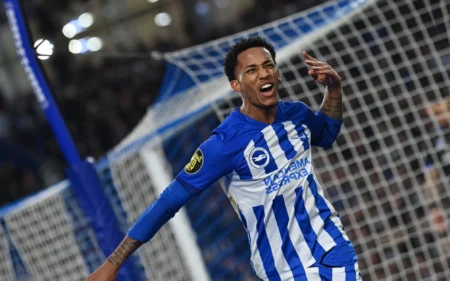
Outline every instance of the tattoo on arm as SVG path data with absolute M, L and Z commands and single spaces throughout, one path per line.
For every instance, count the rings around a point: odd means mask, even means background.
M 133 239 L 128 236 L 126 236 L 119 246 L 116 249 L 108 258 L 107 260 L 114 265 L 120 267 L 130 255 L 142 245 L 142 242 Z
M 341 87 L 327 87 L 325 91 L 324 99 L 320 108 L 321 112 L 330 117 L 338 120 L 342 119 L 343 111 L 342 100 Z

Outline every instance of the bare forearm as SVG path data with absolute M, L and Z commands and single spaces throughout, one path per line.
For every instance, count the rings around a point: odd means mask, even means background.
M 324 98 L 322 104 L 320 108 L 321 112 L 330 117 L 337 120 L 341 120 L 343 115 L 342 96 L 341 90 L 341 86 L 327 86 L 325 92 Z
M 142 242 L 133 239 L 128 236 L 126 236 L 119 246 L 116 249 L 108 258 L 107 260 L 113 265 L 117 267 L 120 267 L 130 255 L 142 245 Z

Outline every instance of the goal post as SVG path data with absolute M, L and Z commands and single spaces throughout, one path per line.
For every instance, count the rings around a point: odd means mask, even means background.
M 26 20 L 23 14 L 22 5 L 19 0 L 4 0 L 5 11 L 7 16 L 18 57 L 20 61 L 38 102 L 48 121 L 68 166 L 66 172 L 71 184 L 66 188 L 71 190 L 78 200 L 81 209 L 96 237 L 96 242 L 104 256 L 108 256 L 117 246 L 124 237 L 110 203 L 103 190 L 102 184 L 92 163 L 86 160 L 82 160 L 63 120 L 37 58 L 36 52 L 32 45 Z M 8 248 L 28 253 L 23 258 L 25 275 L 30 279 L 44 278 L 44 280 L 53 279 L 69 278 L 67 271 L 70 267 L 60 271 L 46 270 L 50 267 L 55 267 L 61 263 L 57 260 L 61 255 L 53 245 L 44 245 L 53 242 L 48 238 L 54 238 L 53 233 L 58 233 L 55 229 L 58 225 L 66 230 L 65 236 L 76 239 L 76 233 L 70 232 L 68 220 L 62 190 L 53 188 L 51 191 L 57 190 L 57 194 L 47 192 L 41 194 L 49 194 L 45 199 L 25 209 L 29 211 L 48 199 L 50 201 L 47 217 L 29 218 L 29 222 L 21 220 L 21 212 L 16 212 L 19 207 L 5 214 L 2 218 L 2 223 Z M 117 276 L 122 280 L 141 280 L 133 257 L 123 265 Z M 22 229 L 27 229 L 28 225 L 15 225 L 20 222 L 25 223 L 31 223 L 34 230 L 39 231 L 39 235 L 45 235 L 37 246 L 35 240 L 24 237 L 18 242 L 15 236 L 25 233 Z M 76 243 L 68 238 L 64 256 L 76 256 L 80 262 L 83 258 Z M 77 276 L 86 276 L 85 270 L 77 269 Z M 13 263 L 16 280 L 20 274 Z M 46 223 L 40 224 L 39 219 L 46 219 Z M 14 253 L 10 252 L 11 257 L 17 255 Z M 66 238 L 61 235 L 60 240 Z M 74 275 L 70 279 L 75 280 Z M 29 237 L 34 236 L 27 233 Z

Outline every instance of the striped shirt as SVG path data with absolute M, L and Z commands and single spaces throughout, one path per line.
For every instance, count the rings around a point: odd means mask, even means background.
M 195 155 L 197 160 L 191 162 L 178 176 L 180 182 L 199 192 L 218 180 L 246 230 L 251 250 L 251 262 L 258 277 L 264 280 L 307 280 L 308 268 L 314 265 L 334 246 L 349 243 L 339 218 L 334 208 L 325 197 L 322 189 L 314 173 L 311 156 L 311 145 L 330 147 L 335 138 L 326 134 L 326 118 L 315 113 L 302 102 L 279 102 L 275 119 L 270 125 L 254 120 L 243 114 L 237 109 L 231 113 L 219 127 L 214 130 L 212 136 L 200 146 Z

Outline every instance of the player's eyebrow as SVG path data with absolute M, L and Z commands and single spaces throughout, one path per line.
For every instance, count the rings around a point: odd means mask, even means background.
M 250 68 L 256 67 L 259 65 L 255 64 L 251 64 L 247 66 L 246 65 L 245 69 Z M 269 59 L 265 61 L 260 65 L 264 65 L 268 63 L 272 63 L 272 60 Z

